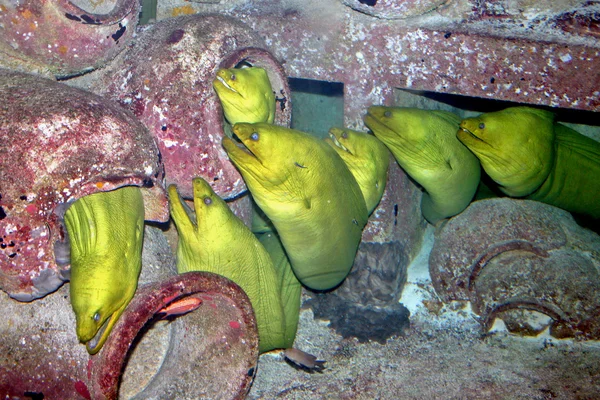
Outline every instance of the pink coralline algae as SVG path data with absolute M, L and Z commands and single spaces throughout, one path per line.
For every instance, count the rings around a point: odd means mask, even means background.
M 212 87 L 212 83 L 219 68 L 231 68 L 243 63 L 266 69 L 278 102 L 275 123 L 281 125 L 289 125 L 291 114 L 290 93 L 286 76 L 281 65 L 266 48 L 262 39 L 249 27 L 231 18 L 214 15 L 203 16 L 193 15 L 160 21 L 141 31 L 135 39 L 131 48 L 116 58 L 109 68 L 103 70 L 91 85 L 91 90 L 119 102 L 133 112 L 149 129 L 156 138 L 165 163 L 167 184 L 175 183 L 184 198 L 192 198 L 191 182 L 193 178 L 199 176 L 210 182 L 215 192 L 223 198 L 232 198 L 245 191 L 246 187 L 239 173 L 229 160 L 221 145 L 224 134 L 224 121 L 220 102 Z
M 536 334 L 549 326 L 551 336 L 600 339 L 600 236 L 576 224 L 570 214 L 558 208 L 534 201 L 507 199 L 477 200 L 462 213 L 454 217 L 436 231 L 436 240 L 429 259 L 430 272 L 435 290 L 443 301 L 471 301 L 474 311 L 481 316 L 484 330 L 490 329 L 496 317 L 502 319 L 510 331 L 525 334 Z M 530 318 L 533 312 L 545 315 L 549 320 L 544 323 L 533 323 Z
M 139 0 L 117 0 L 112 10 L 106 14 L 95 14 L 87 12 L 68 0 L 26 0 L 17 2 L 3 2 L 0 6 L 0 65 L 11 69 L 48 75 L 69 76 L 85 72 L 103 65 L 124 49 L 131 38 L 138 20 Z
M 68 260 L 60 250 L 67 246 L 62 218 L 68 204 L 83 196 L 100 191 L 106 191 L 127 185 L 141 186 L 143 193 L 147 220 L 164 221 L 168 220 L 168 204 L 163 185 L 164 170 L 156 144 L 145 127 L 130 114 L 118 106 L 96 95 L 49 80 L 25 74 L 0 70 L 0 208 L 0 288 L 16 299 L 26 302 L 41 297 L 57 289 L 68 274 Z

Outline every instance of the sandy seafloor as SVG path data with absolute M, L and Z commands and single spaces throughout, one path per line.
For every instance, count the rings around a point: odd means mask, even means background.
M 427 259 L 433 242 L 433 230 L 430 226 L 420 254 L 408 268 L 408 279 L 401 301 L 411 312 L 410 326 L 402 336 L 389 339 L 385 345 L 376 342 L 360 343 L 354 338 L 343 338 L 328 327 L 328 321 L 313 320 L 312 310 L 302 310 L 295 346 L 326 361 L 326 370 L 310 373 L 295 369 L 285 362 L 280 352 L 276 351 L 260 356 L 257 375 L 249 394 L 248 399 L 529 399 L 600 399 L 600 342 L 590 341 L 556 340 L 545 332 L 534 338 L 526 338 L 509 334 L 499 321 L 490 333 L 483 334 L 475 315 L 463 304 L 446 305 L 438 312 L 432 313 L 423 304 L 422 300 L 435 300 L 435 293 L 430 282 Z

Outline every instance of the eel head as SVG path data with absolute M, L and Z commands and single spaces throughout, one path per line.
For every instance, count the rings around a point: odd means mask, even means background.
M 213 86 L 222 104 L 225 116 L 230 124 L 241 122 L 255 123 L 256 122 L 267 122 L 272 123 L 275 115 L 275 97 L 266 70 L 259 67 L 248 67 L 244 68 L 219 69 L 213 82 Z
M 536 190 L 545 180 L 553 167 L 554 153 L 554 138 L 553 115 L 548 112 L 527 107 L 514 107 L 500 111 L 483 114 L 478 117 L 463 120 L 457 133 L 457 138 L 479 158 L 482 166 L 486 172 L 500 187 L 506 194 L 516 197 L 525 196 Z

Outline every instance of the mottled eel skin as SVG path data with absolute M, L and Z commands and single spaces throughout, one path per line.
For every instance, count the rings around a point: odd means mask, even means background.
M 496 112 L 486 113 L 474 118 L 469 118 L 462 121 L 457 136 L 480 160 L 485 171 L 499 186 L 500 190 L 512 197 L 521 197 L 546 203 L 580 214 L 590 216 L 595 219 L 600 218 L 600 143 L 554 121 L 554 114 L 548 111 L 527 107 L 512 107 Z
M 480 179 L 480 166 L 476 157 L 455 138 L 461 119 L 453 113 L 435 110 L 423 110 L 415 108 L 371 106 L 363 121 L 389 149 L 405 172 L 424 188 L 421 204 L 422 215 L 432 224 L 460 213 L 470 204 L 477 190 Z
M 278 348 L 289 347 L 285 334 L 285 321 L 279 279 L 269 254 L 250 230 L 230 209 L 224 200 L 214 193 L 209 184 L 201 178 L 194 178 L 193 183 L 195 217 L 190 215 L 173 184 L 168 188 L 172 218 L 176 225 L 179 235 L 177 251 L 177 268 L 179 273 L 194 271 L 206 271 L 224 276 L 238 284 L 248 295 L 256 316 L 259 334 L 259 352 L 263 352 Z M 299 303 L 298 308 L 289 312 L 299 314 Z
M 255 201 L 273 223 L 281 239 L 295 273 L 301 283 L 314 290 L 326 290 L 334 288 L 342 282 L 352 267 L 362 232 L 368 217 L 365 203 L 360 187 L 344 162 L 332 147 L 324 141 L 302 132 L 265 123 L 251 124 L 241 123 L 234 125 L 233 131 L 245 147 L 239 147 L 234 140 L 224 137 L 223 145 L 233 163 L 238 167 Z
M 93 355 L 101 349 L 115 324 L 131 300 L 136 290 L 142 262 L 144 208 L 142 195 L 138 187 L 124 187 L 111 191 L 92 194 L 79 199 L 69 207 L 65 214 L 65 223 L 70 240 L 71 268 L 70 294 L 72 306 L 76 317 L 76 330 L 79 341 L 86 344 L 88 352 Z

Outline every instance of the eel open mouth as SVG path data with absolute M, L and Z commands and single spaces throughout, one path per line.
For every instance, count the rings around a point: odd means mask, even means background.
M 472 132 L 466 128 L 465 128 L 461 126 L 459 128 L 459 133 L 461 132 L 465 132 L 467 135 L 469 137 L 480 142 L 488 144 L 486 142 L 477 136 Z
M 231 158 L 233 153 L 233 157 L 235 157 L 235 152 L 237 152 L 238 156 L 243 156 L 250 157 L 254 160 L 258 161 L 262 166 L 262 162 L 259 157 L 255 156 L 257 155 L 251 151 L 251 149 L 246 146 L 240 137 L 239 138 L 234 132 L 232 138 L 224 137 L 222 142 L 225 149 Z
M 113 327 L 119 318 L 124 308 L 122 310 L 118 310 L 113 313 L 101 326 L 98 330 L 94 337 L 87 342 L 86 346 L 88 353 L 93 354 L 97 353 L 102 347 L 106 341 Z
M 238 93 L 235 89 L 228 84 L 223 78 L 217 75 L 216 78 L 225 88 L 235 93 Z
M 338 147 L 342 149 L 350 154 L 354 154 L 352 152 L 341 143 L 333 133 L 329 132 L 329 136 L 333 143 Z

